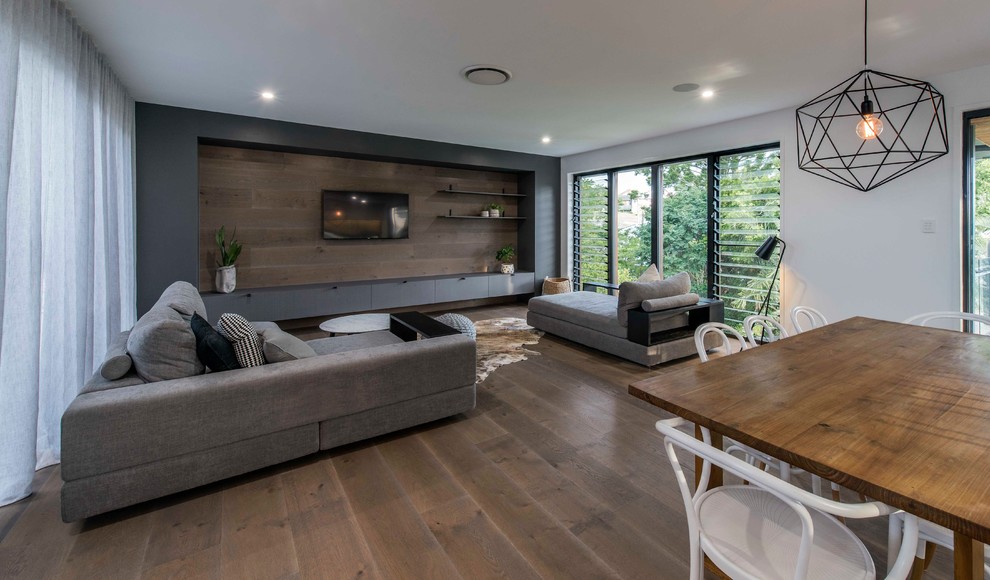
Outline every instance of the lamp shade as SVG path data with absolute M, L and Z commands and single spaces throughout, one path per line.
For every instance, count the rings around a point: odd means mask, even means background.
M 765 239 L 755 252 L 755 255 L 761 259 L 769 261 L 780 239 L 776 235 L 771 235 Z

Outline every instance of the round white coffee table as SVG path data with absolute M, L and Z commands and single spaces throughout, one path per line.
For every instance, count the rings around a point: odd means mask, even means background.
M 371 332 L 384 330 L 388 330 L 390 326 L 390 318 L 389 314 L 379 313 L 371 313 L 369 314 L 361 314 L 338 317 L 326 321 L 320 324 L 319 328 L 324 331 L 335 335 L 342 334 L 353 334 Z

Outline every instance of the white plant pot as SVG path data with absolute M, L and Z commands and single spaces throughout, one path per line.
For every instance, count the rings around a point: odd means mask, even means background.
M 220 293 L 230 293 L 236 288 L 236 266 L 231 266 L 219 267 L 216 273 L 215 283 L 216 291 Z
M 490 209 L 490 217 L 496 218 L 500 217 L 500 210 L 496 210 L 492 209 L 491 211 Z
M 513 274 L 514 272 L 514 264 L 507 264 L 503 263 L 502 265 L 501 263 L 501 273 L 506 274 Z
M 490 215 L 488 210 L 482 210 L 480 214 L 481 217 L 489 217 L 489 215 Z

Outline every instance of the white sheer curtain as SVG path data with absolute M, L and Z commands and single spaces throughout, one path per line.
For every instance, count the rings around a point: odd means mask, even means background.
M 51 0 L 1 0 L 0 5 L 0 258 L 0 462 L 0 506 L 27 496 L 35 469 L 60 461 L 60 415 L 99 362 L 111 336 L 134 322 L 135 310 L 133 143 L 134 139 L 133 101 L 97 50 L 61 3 Z

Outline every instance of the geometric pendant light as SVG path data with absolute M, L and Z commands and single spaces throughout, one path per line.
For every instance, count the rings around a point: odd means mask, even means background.
M 948 153 L 948 141 L 944 97 L 928 82 L 871 70 L 867 66 L 866 0 L 864 0 L 864 69 L 798 108 L 796 114 L 799 164 L 800 168 L 830 180 L 864 191 L 871 190 L 930 162 Z

